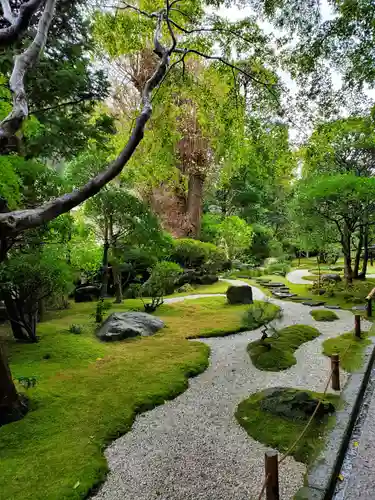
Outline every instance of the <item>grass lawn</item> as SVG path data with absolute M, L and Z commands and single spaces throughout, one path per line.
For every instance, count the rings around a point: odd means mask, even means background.
M 248 348 L 248 352 L 255 367 L 261 370 L 270 371 L 279 371 L 287 369 L 296 364 L 296 359 L 293 353 L 304 343 L 313 340 L 321 334 L 316 328 L 305 325 L 292 325 L 277 331 L 276 335 L 269 337 L 263 341 L 259 340 L 249 343 Z
M 105 445 L 130 429 L 135 415 L 176 396 L 187 388 L 188 378 L 203 371 L 208 365 L 209 347 L 202 343 L 186 341 L 187 337 L 196 338 L 220 327 L 220 334 L 240 328 L 244 311 L 250 306 L 227 306 L 225 297 L 211 297 L 162 306 L 156 314 L 165 321 L 166 327 L 153 337 L 133 339 L 116 343 L 100 343 L 93 334 L 94 325 L 90 316 L 94 311 L 95 303 L 72 304 L 71 309 L 48 314 L 51 319 L 38 325 L 39 344 L 17 344 L 9 338 L 8 347 L 13 377 L 37 377 L 37 386 L 27 391 L 31 401 L 31 410 L 24 419 L 0 428 L 0 500 L 59 500 L 84 498 L 92 487 L 104 479 L 107 467 L 103 453 Z M 137 300 L 126 300 L 123 305 L 113 305 L 111 311 L 140 310 L 143 305 Z M 72 323 L 83 326 L 83 333 L 78 335 L 67 332 Z
M 339 319 L 338 315 L 333 311 L 332 310 L 322 309 L 314 309 L 310 311 L 310 314 L 316 321 L 331 322 Z
M 348 372 L 353 372 L 361 368 L 363 364 L 364 349 L 372 342 L 364 335 L 362 339 L 357 339 L 352 331 L 341 335 L 337 337 L 328 339 L 323 342 L 323 355 L 330 356 L 333 354 L 340 354 L 340 364 L 343 369 Z M 347 349 L 348 349 L 345 355 L 344 354 Z
M 252 438 L 270 447 L 275 448 L 281 452 L 285 452 L 297 438 L 305 427 L 307 420 L 291 419 L 279 416 L 262 409 L 261 403 L 264 398 L 264 392 L 258 392 L 239 404 L 236 413 L 236 417 L 239 423 Z M 334 426 L 335 420 L 335 416 L 330 416 L 320 421 L 314 419 L 308 430 L 294 449 L 291 454 L 298 462 L 310 463 L 318 454 L 323 444 L 323 440 L 325 432 Z M 328 395 L 324 396 L 318 393 L 309 393 L 315 397 L 331 403 L 336 407 L 339 405 L 339 397 L 334 395 Z

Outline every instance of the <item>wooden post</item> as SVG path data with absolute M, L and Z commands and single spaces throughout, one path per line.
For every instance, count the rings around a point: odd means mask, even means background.
M 265 453 L 265 477 L 267 478 L 266 489 L 266 500 L 279 500 L 279 490 L 278 467 L 278 456 L 277 452 L 273 451 L 269 451 Z
M 367 298 L 367 309 L 366 307 L 367 316 L 368 318 L 372 317 L 372 298 L 370 297 L 371 298 Z
M 336 391 L 340 391 L 340 372 L 339 367 L 340 363 L 338 354 L 333 354 L 331 357 L 332 380 L 332 389 Z
M 355 315 L 355 337 L 360 338 L 361 338 L 361 316 L 359 315 Z

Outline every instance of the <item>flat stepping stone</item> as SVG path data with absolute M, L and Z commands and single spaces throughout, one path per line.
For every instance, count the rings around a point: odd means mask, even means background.
M 277 288 L 284 287 L 284 283 L 279 283 L 272 282 L 265 284 L 265 286 L 273 288 Z
M 312 307 L 316 307 L 325 305 L 325 302 L 321 301 L 313 302 L 315 301 L 305 301 L 301 303 L 304 305 L 306 305 Z
M 358 305 L 360 306 L 356 306 L 352 307 L 352 310 L 357 311 L 366 311 L 367 308 L 366 305 Z
M 293 298 L 293 301 L 304 302 L 312 301 L 311 300 L 311 298 L 309 298 L 303 297 L 297 296 Z
M 336 310 L 340 310 L 341 308 L 340 306 L 336 305 L 325 305 L 326 310 L 327 309 Z
M 273 292 L 273 296 L 274 296 L 281 299 L 287 298 L 291 298 L 295 296 L 295 294 L 283 293 L 277 292 Z

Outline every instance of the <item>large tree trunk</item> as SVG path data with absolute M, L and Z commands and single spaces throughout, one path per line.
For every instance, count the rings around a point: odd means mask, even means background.
M 22 324 L 22 323 L 16 303 L 9 293 L 4 295 L 4 300 L 9 320 L 14 338 L 17 340 L 26 342 L 29 341 L 28 333 Z
M 344 271 L 345 279 L 347 283 L 352 283 L 353 277 L 352 265 L 351 256 L 351 235 L 349 229 L 345 223 L 342 238 L 342 245 L 344 256 Z
M 364 239 L 363 243 L 364 249 L 364 253 L 362 269 L 361 274 L 364 279 L 366 277 L 368 261 L 369 259 L 369 227 L 367 223 L 364 229 Z
M 105 231 L 105 235 L 103 248 L 102 271 L 101 297 L 103 298 L 107 296 L 108 294 L 109 268 L 108 262 L 109 246 L 110 248 L 109 239 L 109 231 L 108 224 L 106 224 Z
M 122 275 L 119 269 L 119 268 L 118 264 L 113 264 L 112 268 L 113 272 L 114 281 L 115 287 L 115 303 L 122 303 L 123 298 L 122 291 Z
M 359 274 L 360 260 L 361 256 L 363 243 L 364 237 L 364 229 L 362 226 L 359 231 L 359 237 L 358 244 L 356 252 L 354 268 L 353 273 L 353 278 L 358 280 Z
M 27 411 L 26 405 L 21 400 L 18 394 L 12 379 L 5 350 L 0 342 L 0 426 L 21 419 Z
M 198 238 L 200 234 L 201 227 L 202 207 L 203 195 L 204 177 L 199 174 L 190 174 L 189 178 L 188 187 L 187 210 L 187 215 L 190 225 L 190 236 L 194 238 Z

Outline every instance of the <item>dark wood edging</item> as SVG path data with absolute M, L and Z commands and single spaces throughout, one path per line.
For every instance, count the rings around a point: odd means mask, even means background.
M 330 500 L 334 492 L 338 474 L 339 474 L 359 411 L 375 359 L 375 339 L 370 337 L 372 344 L 367 347 L 365 351 L 363 367 L 358 371 L 350 375 L 347 383 L 341 394 L 344 403 L 344 407 L 336 413 L 336 422 L 335 426 L 326 436 L 324 448 L 315 462 L 308 468 L 306 480 L 306 486 L 300 489 L 295 496 L 295 500 Z

